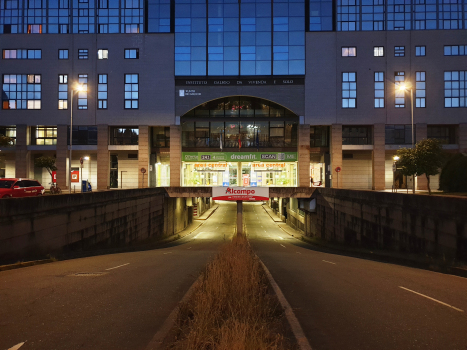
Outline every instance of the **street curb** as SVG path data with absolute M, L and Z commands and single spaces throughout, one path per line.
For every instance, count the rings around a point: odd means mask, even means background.
M 299 322 L 294 313 L 292 308 L 286 299 L 281 290 L 273 278 L 271 274 L 263 262 L 259 260 L 268 279 L 278 299 L 284 310 L 285 315 L 295 337 L 300 350 L 312 350 L 312 349 L 307 339 Z
M 0 266 L 0 271 L 4 271 L 26 267 L 50 263 L 56 261 L 53 259 L 45 259 L 43 260 L 38 260 L 25 262 L 21 262 L 13 264 L 5 265 Z
M 212 210 L 207 217 L 203 219 L 199 218 L 193 220 L 198 220 L 203 221 L 207 220 L 219 207 L 219 205 L 217 205 L 217 207 Z

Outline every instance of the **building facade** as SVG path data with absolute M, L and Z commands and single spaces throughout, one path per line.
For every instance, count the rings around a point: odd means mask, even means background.
M 48 171 L 34 166 L 34 160 L 41 155 L 56 156 L 56 180 L 61 189 L 69 187 L 80 190 L 80 180 L 87 178 L 96 189 L 168 186 L 306 186 L 315 185 L 361 189 L 411 188 L 414 184 L 393 168 L 395 151 L 424 138 L 438 138 L 448 152 L 467 152 L 467 0 L 272 0 L 5 0 L 0 3 L 0 34 L 2 93 L 2 108 L 0 112 L 0 133 L 14 138 L 14 145 L 0 150 L 0 177 L 31 177 L 46 183 L 51 181 Z M 423 190 L 427 183 L 420 177 L 414 186 Z

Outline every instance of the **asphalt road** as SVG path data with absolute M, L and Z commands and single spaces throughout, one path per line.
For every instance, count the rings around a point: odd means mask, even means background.
M 259 204 L 247 202 L 244 206 L 244 218 L 251 245 L 270 271 L 293 309 L 308 339 L 313 350 L 346 349 L 369 349 L 388 350 L 400 349 L 467 350 L 467 279 L 424 270 L 315 251 L 308 245 L 291 237 L 279 228 Z
M 217 252 L 219 247 L 234 232 L 236 203 L 223 204 L 194 234 L 165 247 L 153 250 L 82 258 L 0 272 L 0 350 L 9 349 L 22 342 L 26 342 L 19 350 L 36 349 L 64 349 L 68 350 L 81 349 L 126 349 L 130 350 L 145 349 L 157 331 L 197 277 L 211 257 Z M 76 276 L 77 273 L 105 273 L 92 276 Z
M 222 203 L 218 210 L 193 234 L 166 247 L 153 250 L 82 258 L 14 270 L 0 272 L 0 350 L 9 349 L 22 342 L 26 342 L 19 350 L 34 349 L 114 349 L 145 349 L 157 331 L 225 239 L 229 238 L 235 227 L 236 203 Z M 270 271 L 294 310 L 299 321 L 314 350 L 337 349 L 418 349 L 467 350 L 467 279 L 418 269 L 314 251 L 310 246 L 288 235 L 274 222 L 259 204 L 247 202 L 244 206 L 244 220 L 252 246 Z M 76 276 L 77 273 L 105 273 L 92 276 Z

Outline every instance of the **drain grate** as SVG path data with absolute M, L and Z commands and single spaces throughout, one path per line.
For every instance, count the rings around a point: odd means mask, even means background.
M 84 272 L 82 273 L 76 273 L 69 276 L 85 277 L 88 277 L 99 276 L 107 274 L 107 272 Z

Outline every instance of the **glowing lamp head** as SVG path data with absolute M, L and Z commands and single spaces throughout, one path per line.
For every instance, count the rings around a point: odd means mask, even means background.
M 400 158 L 397 156 L 395 156 L 393 157 L 394 161 L 398 161 Z

